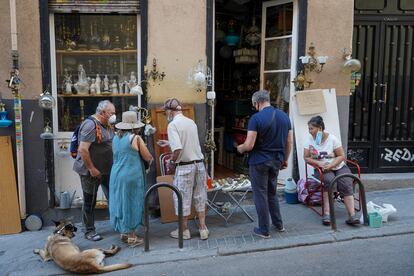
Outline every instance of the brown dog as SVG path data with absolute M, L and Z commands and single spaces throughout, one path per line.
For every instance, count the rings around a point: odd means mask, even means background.
M 40 255 L 43 261 L 53 260 L 60 267 L 65 270 L 76 273 L 99 273 L 112 271 L 129 268 L 133 265 L 127 263 L 104 266 L 104 258 L 107 256 L 113 256 L 121 249 L 118 247 L 113 245 L 110 249 L 106 250 L 102 249 L 90 249 L 82 251 L 72 242 L 71 238 L 73 238 L 77 229 L 70 221 L 64 220 L 59 222 L 55 222 L 56 227 L 52 235 L 49 236 L 46 244 L 45 249 L 35 249 L 34 253 Z

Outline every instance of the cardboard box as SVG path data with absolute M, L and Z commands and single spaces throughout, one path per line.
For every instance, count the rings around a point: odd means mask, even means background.
M 175 215 L 175 211 L 173 199 L 173 195 L 174 191 L 169 188 L 163 187 L 159 188 L 158 189 L 158 193 L 160 206 L 161 216 L 161 222 L 164 223 L 173 222 L 178 221 L 178 216 Z M 173 175 L 168 175 L 164 176 L 158 176 L 156 179 L 157 183 L 165 182 L 171 184 L 173 183 Z M 194 218 L 196 214 L 193 206 L 189 217 Z

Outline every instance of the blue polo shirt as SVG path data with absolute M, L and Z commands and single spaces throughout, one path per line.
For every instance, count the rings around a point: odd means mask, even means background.
M 248 126 L 248 131 L 256 131 L 257 133 L 255 144 L 252 150 L 249 154 L 249 165 L 256 165 L 273 159 L 282 161 L 286 158 L 284 153 L 289 130 L 291 130 L 291 123 L 289 118 L 286 113 L 276 108 L 269 106 L 254 114 L 249 121 Z M 271 123 L 273 112 L 275 112 L 274 120 Z

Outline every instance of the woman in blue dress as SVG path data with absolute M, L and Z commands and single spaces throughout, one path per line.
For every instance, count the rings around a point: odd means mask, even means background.
M 121 233 L 121 240 L 128 243 L 128 246 L 133 247 L 143 243 L 143 239 L 136 235 L 137 228 L 142 224 L 145 187 L 145 168 L 143 160 L 151 162 L 153 158 L 141 137 L 138 134 L 138 130 L 145 125 L 137 120 L 137 112 L 131 111 L 127 111 L 122 114 L 122 122 L 115 125 L 117 132 L 112 142 L 113 152 L 113 164 L 110 176 L 110 183 L 109 188 L 110 192 L 109 201 L 110 221 L 113 228 L 117 231 Z

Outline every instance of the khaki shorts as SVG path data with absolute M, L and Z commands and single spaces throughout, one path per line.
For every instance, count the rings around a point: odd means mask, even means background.
M 191 212 L 192 201 L 196 211 L 199 212 L 205 211 L 207 198 L 206 179 L 206 170 L 203 162 L 199 163 L 191 164 L 186 165 L 178 166 L 176 168 L 173 185 L 176 186 L 181 193 L 183 200 L 183 216 L 189 216 Z M 175 192 L 173 196 L 176 215 L 178 215 L 178 200 Z

